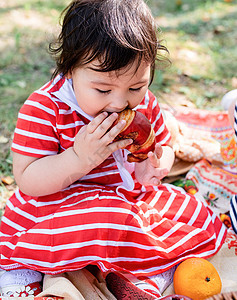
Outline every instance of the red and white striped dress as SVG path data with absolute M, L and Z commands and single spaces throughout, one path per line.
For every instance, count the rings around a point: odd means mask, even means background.
M 81 269 L 89 264 L 97 265 L 103 272 L 114 271 L 128 272 L 138 276 L 151 276 L 162 272 L 189 257 L 208 257 L 215 254 L 219 249 L 224 241 L 226 232 L 224 226 L 216 216 L 205 205 L 186 193 L 180 188 L 167 184 L 146 188 L 138 183 L 131 172 L 136 187 L 130 192 L 120 187 L 120 194 L 116 189 L 122 182 L 114 156 L 110 156 L 102 164 L 78 181 L 61 191 L 51 195 L 39 197 L 33 197 L 24 194 L 19 190 L 8 200 L 5 212 L 1 222 L 1 243 L 0 247 L 1 255 L 0 267 L 7 270 L 19 268 L 27 268 L 37 270 L 44 273 L 53 274 Z M 63 77 L 58 77 L 31 95 L 20 110 L 11 150 L 21 154 L 40 158 L 45 156 L 60 153 L 73 145 L 74 138 L 81 127 L 85 125 L 86 119 L 62 100 L 56 97 L 54 92 L 59 90 L 67 83 Z M 157 141 L 164 145 L 168 143 L 170 135 L 166 128 L 156 99 L 152 93 L 148 91 L 142 102 L 136 109 L 144 113 L 151 122 L 156 133 Z

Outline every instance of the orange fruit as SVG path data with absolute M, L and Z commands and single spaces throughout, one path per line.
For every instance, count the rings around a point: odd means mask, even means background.
M 216 269 L 210 262 L 205 259 L 201 258 L 189 258 L 181 263 L 177 268 L 174 274 L 173 282 L 174 286 L 175 293 L 178 294 L 190 297 L 194 300 L 202 300 L 221 292 L 222 285 L 220 277 Z

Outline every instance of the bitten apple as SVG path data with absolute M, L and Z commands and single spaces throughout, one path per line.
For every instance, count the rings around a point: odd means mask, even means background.
M 155 147 L 155 133 L 151 124 L 149 120 L 141 112 L 128 109 L 123 110 L 125 111 L 120 112 L 118 118 L 114 124 L 122 120 L 127 121 L 125 126 L 115 139 L 115 141 L 125 139 L 131 138 L 134 142 L 125 148 L 130 151 L 127 158 L 128 162 L 140 162 L 146 159 L 149 151 L 154 151 Z

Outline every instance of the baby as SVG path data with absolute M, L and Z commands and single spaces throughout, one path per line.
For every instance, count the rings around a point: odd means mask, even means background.
M 8 201 L 1 225 L 0 268 L 6 271 L 0 278 L 0 286 L 3 295 L 13 295 L 19 285 L 28 284 L 28 281 L 19 282 L 18 272 L 32 272 L 48 274 L 57 274 L 81 269 L 93 264 L 102 271 L 104 276 L 111 272 L 132 276 L 147 283 L 142 289 L 158 298 L 163 290 L 159 280 L 164 272 L 169 272 L 168 284 L 172 281 L 173 270 L 177 264 L 189 257 L 208 257 L 215 254 L 224 242 L 226 231 L 224 226 L 211 210 L 178 187 L 161 183 L 162 178 L 167 175 L 174 161 L 174 153 L 169 144 L 170 134 L 165 126 L 157 99 L 148 88 L 152 81 L 155 69 L 164 61 L 163 53 L 168 50 L 159 42 L 155 21 L 147 5 L 141 0 L 76 0 L 71 2 L 64 12 L 61 32 L 56 43 L 50 45 L 51 52 L 55 55 L 57 64 L 52 80 L 30 95 L 20 110 L 12 144 L 14 176 L 19 188 Z M 112 127 L 120 112 L 126 108 L 133 109 L 144 114 L 151 123 L 155 133 L 155 150 L 148 153 L 148 158 L 141 162 L 133 163 L 126 162 L 128 153 L 125 147 L 133 143 L 132 139 L 113 141 L 126 124 L 122 120 Z M 6 284 L 6 275 L 15 287 Z

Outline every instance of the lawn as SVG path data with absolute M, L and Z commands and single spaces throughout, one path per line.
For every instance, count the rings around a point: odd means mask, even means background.
M 226 91 L 237 87 L 237 16 L 237 1 L 223 0 L 210 1 L 198 0 L 148 0 L 147 2 L 156 18 L 160 29 L 161 38 L 169 50 L 169 57 L 172 62 L 171 66 L 161 71 L 157 71 L 151 90 L 157 95 L 161 102 L 167 102 L 171 105 L 185 105 L 208 109 L 221 109 L 220 104 L 221 98 Z M 48 44 L 57 33 L 59 29 L 58 20 L 60 12 L 70 1 L 66 0 L 1 0 L 0 5 L 0 118 L 0 177 L 12 176 L 12 161 L 10 147 L 18 110 L 30 93 L 49 80 L 55 64 L 48 53 Z M 0 197 L 4 198 L 6 191 L 11 193 L 12 185 L 6 185 L 2 182 L 0 188 Z

